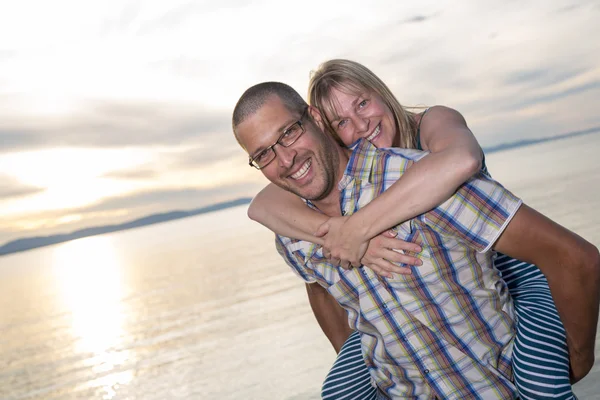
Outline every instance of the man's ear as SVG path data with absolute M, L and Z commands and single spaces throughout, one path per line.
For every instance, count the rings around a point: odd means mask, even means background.
M 313 106 L 309 106 L 308 112 L 313 120 L 321 130 L 325 132 L 325 122 L 321 113 L 317 108 Z

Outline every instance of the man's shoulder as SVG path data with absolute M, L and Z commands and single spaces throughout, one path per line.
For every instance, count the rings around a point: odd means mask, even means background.
M 396 174 L 401 174 L 415 162 L 426 156 L 428 152 L 412 149 L 390 148 L 378 148 L 368 141 L 369 140 L 361 139 L 352 145 L 352 152 L 347 166 L 345 175 L 349 178 L 359 179 L 364 182 L 370 182 L 374 177 L 386 175 L 386 178 L 393 179 Z
M 372 143 L 365 139 L 361 139 L 352 146 L 352 152 L 349 165 L 365 168 L 372 168 L 384 165 L 389 162 L 410 163 L 418 161 L 422 158 L 429 154 L 429 152 L 415 149 L 407 149 L 390 147 L 388 148 L 377 148 Z
M 428 154 L 430 152 L 421 150 L 391 147 L 385 148 L 378 148 L 369 141 L 363 138 L 361 138 L 350 146 L 353 155 L 361 155 L 377 157 L 384 157 L 388 156 L 408 159 L 410 160 L 417 161 Z

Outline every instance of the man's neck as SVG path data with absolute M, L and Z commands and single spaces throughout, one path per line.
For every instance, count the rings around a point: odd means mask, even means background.
M 342 216 L 340 201 L 340 192 L 336 184 L 335 188 L 331 192 L 329 196 L 324 199 L 317 201 L 313 201 L 312 204 L 318 208 L 322 212 L 326 215 L 332 217 L 337 217 Z

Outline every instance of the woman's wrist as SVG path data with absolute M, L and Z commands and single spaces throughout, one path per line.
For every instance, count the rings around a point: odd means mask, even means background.
M 350 216 L 345 224 L 344 229 L 349 230 L 346 232 L 354 237 L 359 238 L 363 242 L 370 240 L 373 236 L 369 236 L 370 232 L 369 231 L 370 226 L 362 213 L 357 213 Z

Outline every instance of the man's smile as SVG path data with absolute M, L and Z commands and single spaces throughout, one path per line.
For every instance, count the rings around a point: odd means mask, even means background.
M 289 175 L 289 177 L 295 180 L 299 180 L 305 177 L 308 173 L 312 164 L 312 160 L 310 158 L 304 162 L 297 171 L 292 174 Z

